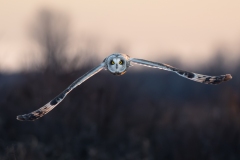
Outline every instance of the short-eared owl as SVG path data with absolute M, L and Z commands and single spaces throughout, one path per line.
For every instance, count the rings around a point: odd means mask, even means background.
M 153 62 L 141 59 L 131 58 L 128 55 L 124 54 L 116 53 L 118 54 L 113 54 L 104 59 L 102 63 L 98 66 L 94 68 L 79 78 L 75 81 L 61 93 L 47 104 L 37 110 L 27 114 L 17 116 L 17 119 L 23 121 L 32 121 L 37 119 L 43 116 L 49 112 L 55 107 L 66 97 L 69 92 L 92 76 L 104 69 L 108 70 L 110 72 L 115 75 L 123 75 L 127 70 L 133 63 L 146 66 L 147 67 L 149 67 L 161 69 L 174 72 L 179 75 L 185 78 L 198 82 L 208 84 L 219 84 L 225 81 L 232 79 L 232 76 L 229 74 L 217 76 L 209 76 L 181 70 L 166 64 Z

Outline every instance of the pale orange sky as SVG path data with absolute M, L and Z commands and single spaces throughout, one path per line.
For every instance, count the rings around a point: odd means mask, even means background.
M 172 58 L 177 59 L 183 62 L 187 62 L 191 65 L 198 64 L 204 64 L 204 62 L 213 57 L 218 46 L 229 51 L 228 56 L 232 58 L 240 53 L 240 0 L 204 0 L 200 1 L 192 0 L 131 0 L 125 1 L 121 0 L 77 0 L 71 1 L 67 0 L 55 1 L 43 0 L 39 1 L 25 0 L 20 1 L 8 0 L 0 0 L 0 70 L 8 71 L 15 71 L 21 69 L 22 62 L 20 59 L 34 50 L 31 45 L 32 41 L 29 37 L 28 28 L 38 12 L 43 8 L 51 9 L 65 13 L 70 18 L 72 33 L 71 37 L 72 41 L 72 46 L 77 48 L 82 37 L 92 37 L 97 39 L 99 57 L 102 58 L 110 54 L 118 43 L 122 43 L 127 49 L 129 55 L 133 57 L 144 58 L 164 62 L 164 60 Z

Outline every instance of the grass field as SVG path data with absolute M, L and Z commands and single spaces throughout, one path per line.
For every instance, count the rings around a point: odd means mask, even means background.
M 180 77 L 173 73 L 150 69 L 135 70 L 131 69 L 123 76 L 114 76 L 105 71 L 99 73 L 71 92 L 58 107 L 42 118 L 33 122 L 21 122 L 16 120 L 17 115 L 27 113 L 37 109 L 47 103 L 76 79 L 90 69 L 90 66 L 74 71 L 55 74 L 51 72 L 33 71 L 15 74 L 0 74 L 0 159 L 26 160 L 59 159 L 82 159 L 90 160 L 94 159 L 109 160 L 115 159 L 120 160 L 124 159 L 131 160 L 137 159 L 150 160 L 158 159 L 171 160 L 203 160 L 213 160 L 240 159 L 240 86 L 239 65 L 234 70 L 218 69 L 216 61 L 209 69 L 200 69 L 195 72 L 213 75 L 231 73 L 234 78 L 230 81 L 216 86 L 197 83 Z

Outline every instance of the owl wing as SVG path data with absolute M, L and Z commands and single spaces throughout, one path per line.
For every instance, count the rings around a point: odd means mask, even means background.
M 104 68 L 104 62 L 97 67 L 94 68 L 86 73 L 82 76 L 76 80 L 67 88 L 61 93 L 53 99 L 48 103 L 39 109 L 27 114 L 17 116 L 17 120 L 24 121 L 33 121 L 43 116 L 49 112 L 59 104 L 66 96 L 69 92 L 82 83 L 100 71 Z
M 161 63 L 153 62 L 141 59 L 131 58 L 130 61 L 130 63 L 134 63 L 148 67 L 161 69 L 174 72 L 183 77 L 194 81 L 206 84 L 219 84 L 225 81 L 232 79 L 232 76 L 229 74 L 217 76 L 211 76 L 194 73 L 195 72 L 190 72 L 178 69 L 169 65 Z

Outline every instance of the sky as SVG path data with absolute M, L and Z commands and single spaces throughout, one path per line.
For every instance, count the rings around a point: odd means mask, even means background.
M 163 62 L 169 59 L 176 59 L 187 65 L 193 66 L 206 64 L 211 59 L 215 56 L 216 52 L 220 49 L 227 52 L 226 56 L 231 60 L 235 60 L 240 53 L 240 22 L 239 18 L 240 14 L 240 0 L 204 0 L 200 1 L 192 0 L 130 0 L 126 1 L 120 0 L 63 0 L 59 1 L 39 0 L 24 0 L 20 1 L 8 0 L 0 0 L 0 70 L 12 72 L 21 70 L 24 62 L 23 59 L 36 50 L 29 35 L 29 27 L 40 10 L 47 9 L 60 12 L 65 14 L 70 18 L 71 38 L 71 50 L 77 49 L 82 41 L 95 41 L 96 54 L 102 59 L 113 52 L 118 52 L 117 47 L 120 43 L 131 57 L 143 58 L 155 61 Z

